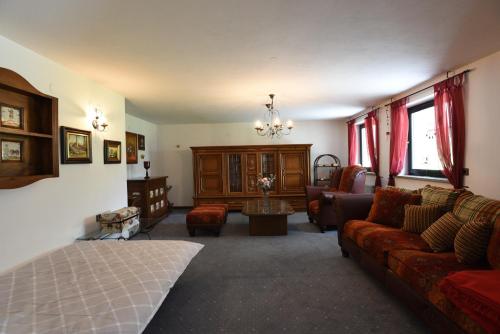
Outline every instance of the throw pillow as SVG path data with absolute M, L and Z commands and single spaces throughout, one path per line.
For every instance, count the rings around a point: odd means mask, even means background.
M 452 189 L 449 189 L 427 185 L 421 190 L 422 200 L 422 205 L 442 205 L 446 206 L 446 212 L 452 210 L 457 199 L 459 195 L 459 192 Z
M 458 262 L 466 264 L 475 264 L 484 258 L 488 247 L 488 243 L 492 232 L 492 227 L 488 220 L 482 217 L 481 217 L 463 225 L 458 232 L 454 240 L 455 252 Z
M 493 229 L 491 237 L 488 246 L 487 255 L 488 261 L 491 267 L 495 269 L 500 269 L 500 217 L 499 215 L 493 225 Z
M 404 222 L 403 225 L 402 230 L 408 232 L 421 234 L 423 232 L 436 221 L 445 213 L 446 206 L 442 205 L 410 205 L 406 204 L 404 208 L 405 208 Z
M 453 209 L 453 213 L 462 221 L 466 223 L 473 221 L 476 217 L 483 217 L 492 223 L 500 214 L 500 201 L 495 200 L 484 197 L 479 195 L 475 195 L 469 191 L 464 191 L 458 198 Z
M 404 217 L 404 206 L 407 204 L 411 204 L 416 205 L 420 204 L 421 199 L 420 195 L 408 193 L 382 188 L 377 188 L 374 197 L 373 203 L 368 216 L 367 221 L 399 228 L 403 225 Z
M 434 252 L 442 252 L 447 251 L 453 249 L 455 236 L 462 226 L 462 223 L 453 213 L 449 212 L 442 216 L 434 223 L 421 234 L 422 240 L 423 238 Z

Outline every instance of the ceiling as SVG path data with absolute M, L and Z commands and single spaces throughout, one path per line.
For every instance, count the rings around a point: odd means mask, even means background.
M 42 1 L 14 0 L 0 0 L 0 34 L 106 86 L 125 96 L 127 113 L 158 123 L 248 122 L 262 117 L 269 93 L 276 93 L 275 104 L 284 118 L 302 119 L 331 119 L 349 116 L 382 99 L 398 93 L 447 70 L 470 62 L 500 49 L 500 1 L 496 0 L 244 0 L 80 0 L 46 0 Z

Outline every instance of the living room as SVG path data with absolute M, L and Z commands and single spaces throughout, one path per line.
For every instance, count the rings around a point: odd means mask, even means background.
M 346 220 L 364 221 L 377 201 L 376 189 L 390 186 L 420 193 L 423 207 L 426 186 L 484 196 L 494 212 L 482 213 L 497 227 L 500 192 L 497 124 L 500 120 L 500 4 L 497 0 L 395 1 L 214 1 L 169 1 L 144 4 L 127 1 L 44 2 L 4 0 L 0 2 L 0 90 L 2 151 L 0 190 L 1 227 L 0 253 L 0 332 L 51 332 L 44 327 L 26 327 L 12 319 L 20 314 L 32 325 L 34 313 L 12 302 L 11 276 L 24 271 L 26 266 L 67 248 L 102 243 L 77 240 L 98 230 L 97 215 L 134 205 L 126 180 L 166 177 L 162 190 L 166 215 L 154 223 L 148 234 L 141 233 L 117 247 L 148 247 L 149 237 L 157 249 L 139 251 L 166 253 L 160 241 L 177 242 L 174 246 L 190 254 L 151 305 L 151 311 L 139 313 L 138 328 L 113 327 L 109 332 L 319 332 L 423 332 L 497 333 L 500 316 L 499 295 L 492 296 L 487 324 L 465 311 L 455 318 L 424 298 L 408 307 L 402 287 L 389 280 L 391 253 L 385 250 L 382 268 L 347 240 L 354 226 Z M 246 202 L 265 200 L 266 187 L 252 191 L 232 190 L 228 158 L 239 153 L 243 164 L 254 154 L 259 168 L 237 170 L 245 188 L 264 176 L 261 152 L 274 152 L 274 185 L 269 190 L 270 201 L 287 200 L 291 206 L 284 236 L 249 236 L 252 213 Z M 334 169 L 316 178 L 314 160 L 322 154 L 334 154 L 342 168 L 361 164 L 361 195 L 336 196 L 332 182 Z M 215 209 L 200 210 L 203 219 L 222 219 L 215 224 L 220 237 L 202 228 L 191 237 L 186 225 L 190 212 L 203 204 L 227 204 L 230 211 L 220 218 Z M 450 109 L 438 102 L 439 85 L 444 82 L 459 87 L 464 119 L 461 136 L 456 132 L 456 99 Z M 71 151 L 62 130 L 88 136 L 88 158 L 70 160 Z M 204 176 L 197 150 L 218 149 L 217 173 Z M 499 272 L 491 254 L 499 249 L 491 246 L 471 268 Z M 418 133 L 416 116 L 430 103 L 431 131 Z M 279 110 L 280 131 L 268 137 L 265 118 Z M 135 161 L 130 160 L 127 133 L 143 136 L 135 149 Z M 450 119 L 449 132 L 438 130 L 434 117 L 440 112 Z M 38 103 L 52 105 L 40 111 L 51 115 L 47 124 L 32 110 Z M 52 332 L 86 332 L 68 321 Z M 352 217 L 337 208 L 358 197 Z M 399 102 L 406 115 L 402 123 L 395 122 Z M 35 101 L 18 106 L 14 93 Z M 307 187 L 327 186 L 308 199 Z M 375 114 L 373 132 L 367 131 L 367 118 Z M 203 190 L 221 188 L 222 194 L 203 194 Z M 116 145 L 120 159 L 108 155 L 112 147 Z M 433 168 L 418 168 L 418 158 Z M 112 307 L 97 311 L 116 315 Z M 493 241 L 493 226 L 487 235 Z M 272 117 L 270 133 L 276 129 Z M 115 244 L 106 240 L 103 247 Z

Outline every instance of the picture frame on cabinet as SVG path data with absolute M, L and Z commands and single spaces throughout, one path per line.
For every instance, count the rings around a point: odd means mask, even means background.
M 104 140 L 104 164 L 120 164 L 121 162 L 121 141 Z
M 23 162 L 23 158 L 24 154 L 23 149 L 24 143 L 22 140 L 4 139 L 0 139 L 1 151 L 1 162 Z
M 60 127 L 61 145 L 61 164 L 77 164 L 92 163 L 92 135 L 91 131 L 82 130 L 69 127 L 62 126 Z
M 24 108 L 16 106 L 0 103 L 0 127 L 18 129 L 24 130 Z

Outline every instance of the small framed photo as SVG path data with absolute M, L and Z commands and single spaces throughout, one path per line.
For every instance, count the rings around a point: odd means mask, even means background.
M 145 150 L 145 136 L 140 134 L 138 134 L 138 149 L 141 150 Z
M 121 142 L 119 141 L 104 140 L 104 163 L 107 164 L 120 164 L 121 162 Z
M 62 163 L 65 164 L 92 163 L 92 136 L 90 131 L 81 130 L 67 127 L 61 126 L 61 149 Z
M 23 162 L 23 141 L 6 139 L 1 139 L 1 162 Z
M 156 202 L 156 210 L 160 209 L 160 202 Z
M 0 126 L 3 127 L 18 129 L 24 129 L 24 108 L 4 104 L 0 104 Z
M 159 189 L 157 189 L 159 188 L 155 189 L 155 196 L 158 196 L 159 194 Z
M 160 189 L 160 195 L 163 195 L 164 193 L 164 189 L 162 186 Z
M 150 207 L 150 211 L 152 214 L 155 210 L 155 205 L 153 204 L 152 203 Z
M 161 206 L 163 209 L 164 205 L 164 200 L 161 200 Z
M 150 198 L 153 198 L 154 196 L 154 191 L 152 190 L 150 190 Z

